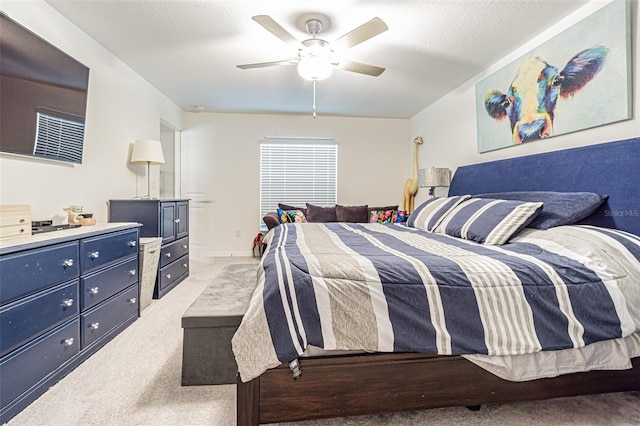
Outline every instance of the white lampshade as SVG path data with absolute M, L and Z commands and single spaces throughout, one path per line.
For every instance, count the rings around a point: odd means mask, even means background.
M 161 142 L 153 140 L 142 139 L 140 140 L 136 140 L 133 149 L 131 157 L 131 163 L 138 163 L 152 165 L 160 165 L 165 163 Z
M 449 168 L 438 168 L 432 167 L 429 169 L 419 169 L 419 187 L 446 187 L 450 185 L 451 174 Z

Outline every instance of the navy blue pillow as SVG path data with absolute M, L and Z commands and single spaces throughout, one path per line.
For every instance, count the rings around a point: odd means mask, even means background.
M 592 192 L 564 192 L 542 191 L 520 191 L 516 192 L 488 193 L 475 195 L 473 197 L 532 202 L 543 202 L 543 209 L 540 213 L 527 227 L 534 228 L 542 230 L 557 226 L 573 224 L 589 216 L 608 199 L 608 195 L 594 193 Z

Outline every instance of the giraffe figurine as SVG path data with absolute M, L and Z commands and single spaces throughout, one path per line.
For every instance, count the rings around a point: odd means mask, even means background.
M 419 145 L 423 144 L 423 138 L 419 136 L 414 138 L 413 168 L 413 174 L 412 178 L 407 179 L 404 186 L 402 210 L 404 210 L 409 214 L 413 213 L 414 207 L 414 203 L 415 195 L 418 189 L 418 149 Z

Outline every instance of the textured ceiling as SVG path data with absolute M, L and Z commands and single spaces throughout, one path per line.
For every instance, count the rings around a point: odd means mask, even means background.
M 281 113 L 311 114 L 312 84 L 299 78 L 295 66 L 240 70 L 235 65 L 288 59 L 296 56 L 297 52 L 251 19 L 253 15 L 269 15 L 298 40 L 309 38 L 304 28 L 305 17 L 318 13 L 329 17 L 329 27 L 319 36 L 330 42 L 377 16 L 387 23 L 389 30 L 344 52 L 339 52 L 340 57 L 383 67 L 387 70 L 377 78 L 336 69 L 330 79 L 317 83 L 317 115 L 409 118 L 583 5 L 588 0 L 425 0 L 421 1 L 339 0 L 308 1 L 292 0 L 268 1 L 262 0 L 236 1 L 202 0 L 196 1 L 46 0 L 49 4 L 108 49 L 186 111 L 190 111 L 199 106 L 213 112 Z

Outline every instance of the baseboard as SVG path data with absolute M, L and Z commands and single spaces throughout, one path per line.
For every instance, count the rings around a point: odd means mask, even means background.
M 200 260 L 212 257 L 254 257 L 251 251 L 247 250 L 248 251 L 211 251 L 204 254 L 205 255 L 200 255 L 194 258 L 194 257 L 191 253 L 190 256 L 192 260 Z

